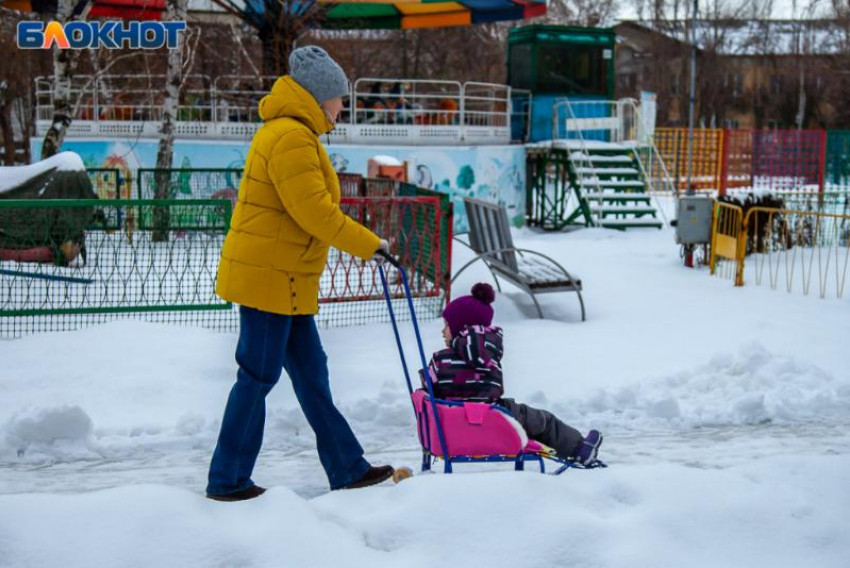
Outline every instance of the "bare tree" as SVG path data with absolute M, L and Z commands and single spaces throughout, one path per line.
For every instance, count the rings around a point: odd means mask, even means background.
M 603 25 L 609 25 L 615 18 L 619 10 L 618 0 L 552 0 L 546 18 L 547 23 L 564 24 L 592 27 Z
M 170 170 L 173 161 L 174 141 L 174 124 L 186 73 L 191 66 L 196 49 L 185 49 L 187 42 L 182 33 L 178 35 L 176 48 L 167 50 L 167 66 L 156 167 L 154 197 L 158 199 L 170 199 Z M 151 238 L 155 241 L 163 241 L 168 239 L 169 219 L 169 211 L 167 207 L 157 207 L 154 211 L 154 232 Z M 166 0 L 165 20 L 170 21 L 185 21 L 188 4 L 188 0 Z M 194 28 L 197 30 L 195 42 L 195 48 L 200 37 L 201 28 Z
M 298 41 L 308 30 L 308 26 L 314 26 L 321 21 L 328 6 L 317 3 L 308 3 L 301 0 L 259 0 L 255 3 L 249 3 L 236 0 L 213 0 L 217 5 L 255 29 L 262 47 L 262 73 L 266 76 L 279 76 L 288 73 L 288 57 Z
M 52 92 L 53 114 L 52 123 L 45 135 L 42 147 L 41 158 L 44 159 L 57 153 L 63 142 L 68 128 L 73 120 L 72 107 L 72 85 L 80 57 L 81 50 L 71 49 L 63 49 L 53 46 L 53 75 Z M 56 20 L 63 24 L 70 21 L 80 19 L 81 13 L 76 10 L 78 2 L 74 0 L 58 0 L 57 7 Z M 84 6 L 88 0 L 83 0 Z
M 34 76 L 46 71 L 47 55 L 40 50 L 17 50 L 15 40 L 15 31 L 18 21 L 25 19 L 33 19 L 35 15 L 16 12 L 0 7 L 0 53 L 15 53 L 15 57 L 0 57 L 0 153 L 6 165 L 13 165 L 17 163 L 29 161 L 29 137 L 32 126 L 32 86 L 34 82 Z
M 397 77 L 442 80 L 471 80 L 489 82 L 504 82 L 506 73 L 505 65 L 507 36 L 510 26 L 502 23 L 493 23 L 460 28 L 447 28 L 396 30 L 330 31 L 314 31 L 305 35 L 302 41 L 315 43 L 324 47 L 336 58 L 351 77 Z

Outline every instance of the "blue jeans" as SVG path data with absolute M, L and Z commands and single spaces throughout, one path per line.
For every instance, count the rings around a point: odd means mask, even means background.
M 362 478 L 370 465 L 363 457 L 363 450 L 347 422 L 333 403 L 329 385 L 327 361 L 313 316 L 286 316 L 240 306 L 240 332 L 236 353 L 238 366 L 237 379 L 229 395 L 216 448 L 211 461 L 207 490 L 207 494 L 224 495 L 243 490 L 253 485 L 251 475 L 262 444 L 266 411 L 264 399 L 278 381 L 284 368 L 290 377 L 296 397 L 316 437 L 318 455 L 333 490 Z

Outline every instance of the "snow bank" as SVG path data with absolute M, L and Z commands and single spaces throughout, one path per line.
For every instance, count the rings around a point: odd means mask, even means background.
M 600 389 L 583 398 L 577 398 L 566 403 L 555 401 L 555 406 L 563 416 L 575 416 L 574 421 L 622 428 L 695 427 L 763 424 L 773 422 L 781 424 L 815 421 L 846 421 L 850 416 L 850 382 L 839 380 L 815 366 L 798 362 L 794 358 L 771 353 L 755 342 L 743 347 L 735 354 L 721 352 L 713 356 L 709 363 L 653 380 L 612 389 Z
M 84 410 L 77 406 L 60 405 L 41 409 L 29 409 L 15 414 L 0 430 L 6 442 L 0 445 L 0 457 L 7 454 L 3 461 L 16 459 L 29 462 L 41 462 L 70 461 L 76 459 L 90 459 L 100 457 L 92 448 L 93 436 L 93 427 L 92 420 Z
M 0 463 L 50 463 L 99 458 L 121 459 L 153 452 L 213 448 L 227 395 L 235 376 L 235 336 L 126 320 L 67 334 L 48 334 L 0 344 L 0 354 L 10 374 L 0 385 L 0 421 L 0 452 Z M 720 351 L 703 363 L 663 375 L 610 387 L 595 387 L 576 378 L 568 396 L 554 386 L 552 372 L 535 370 L 531 363 L 546 365 L 533 353 L 522 355 L 524 341 L 520 337 L 506 370 L 507 393 L 521 401 L 550 410 L 583 431 L 593 427 L 624 434 L 661 430 L 682 431 L 700 428 L 766 424 L 845 423 L 850 415 L 850 384 L 811 364 L 771 352 L 754 342 L 734 352 Z M 375 359 L 375 337 L 392 338 L 389 326 L 379 325 L 367 335 L 354 328 L 323 331 L 330 358 L 335 399 L 369 451 L 392 447 L 414 451 L 417 445 L 409 399 L 394 354 Z M 289 454 L 313 451 L 314 438 L 285 377 L 269 397 L 265 449 Z M 534 334 L 539 348 L 556 350 L 557 337 Z M 427 322 L 425 332 L 437 332 L 438 323 Z M 74 360 L 77 364 L 61 366 L 57 362 Z M 55 364 L 44 365 L 46 352 Z
M 0 167 L 0 193 L 10 190 L 17 187 L 36 176 L 43 173 L 51 170 L 62 171 L 84 171 L 85 167 L 83 162 L 79 155 L 73 152 L 65 151 L 56 154 L 46 159 L 27 166 L 22 166 Z
M 100 492 L 71 496 L 22 495 L 0 497 L 0 546 L 3 550 L 0 566 L 62 566 L 68 568 L 98 566 L 149 567 L 154 566 L 286 566 L 301 567 L 337 565 L 342 553 L 352 566 L 363 566 L 378 559 L 377 553 L 368 549 L 358 533 L 323 519 L 311 510 L 310 504 L 285 488 L 272 489 L 262 500 L 231 506 L 206 500 L 188 491 L 161 486 L 129 486 Z
M 417 476 L 399 485 L 332 493 L 307 502 L 286 488 L 274 487 L 262 499 L 236 504 L 210 502 L 195 493 L 164 486 L 138 485 L 76 495 L 0 495 L 0 566 L 103 566 L 266 566 L 321 567 L 346 566 L 402 566 L 413 568 L 448 565 L 529 568 L 572 565 L 634 568 L 664 566 L 715 567 L 747 566 L 843 568 L 850 553 L 849 493 L 822 490 L 842 486 L 850 465 L 848 456 L 827 456 L 805 462 L 791 458 L 775 458 L 722 471 L 661 464 L 622 467 L 590 472 L 572 472 L 560 477 L 516 472 Z

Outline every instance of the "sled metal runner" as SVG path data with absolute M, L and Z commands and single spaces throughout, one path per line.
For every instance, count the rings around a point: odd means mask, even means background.
M 591 469 L 608 466 L 598 460 L 587 466 L 572 460 L 559 457 L 538 443 L 539 448 L 532 451 L 525 449 L 511 454 L 480 452 L 471 452 L 466 455 L 454 455 L 450 453 L 446 432 L 442 423 L 440 408 L 465 407 L 464 403 L 435 398 L 433 384 L 428 368 L 420 332 L 413 304 L 406 272 L 397 260 L 388 254 L 380 253 L 399 273 L 410 313 L 416 339 L 422 372 L 425 382 L 427 394 L 420 394 L 414 389 L 403 348 L 387 281 L 387 274 L 383 266 L 379 267 L 379 271 L 399 354 L 416 419 L 419 438 L 422 448 L 422 471 L 429 471 L 438 458 L 443 460 L 445 473 L 452 473 L 454 463 L 513 463 L 516 471 L 524 471 L 526 462 L 533 462 L 539 465 L 541 473 L 546 473 L 545 461 L 549 460 L 557 465 L 551 475 L 558 475 L 569 469 Z M 440 455 L 436 455 L 432 450 L 432 431 L 430 421 L 433 418 Z M 506 409 L 496 404 L 490 404 L 488 411 L 500 413 L 513 417 Z M 417 398 L 420 399 L 421 408 L 417 408 Z

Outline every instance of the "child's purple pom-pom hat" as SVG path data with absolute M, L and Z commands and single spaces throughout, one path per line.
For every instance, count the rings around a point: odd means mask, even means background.
M 473 325 L 491 326 L 494 315 L 494 311 L 491 305 L 495 298 L 495 292 L 490 284 L 484 283 L 477 283 L 472 287 L 471 295 L 459 297 L 449 303 L 442 313 L 442 316 L 448 324 L 452 337 L 456 337 L 464 326 Z

